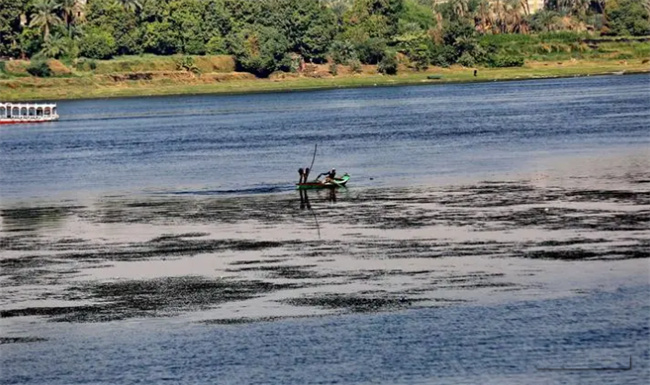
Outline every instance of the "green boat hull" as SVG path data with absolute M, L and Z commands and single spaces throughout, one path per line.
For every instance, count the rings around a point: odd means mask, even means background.
M 326 182 L 317 180 L 305 183 L 299 183 L 295 185 L 298 190 L 319 189 L 336 188 L 340 187 L 344 187 L 350 178 L 350 177 L 347 173 L 340 178 L 335 178 L 334 180 Z

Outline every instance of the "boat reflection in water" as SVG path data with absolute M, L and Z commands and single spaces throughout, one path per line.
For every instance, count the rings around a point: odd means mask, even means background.
M 337 202 L 337 195 L 339 191 L 347 191 L 347 188 L 341 188 L 337 189 L 331 189 L 321 190 L 316 193 L 320 199 L 321 192 L 326 194 L 326 199 L 328 202 L 335 203 Z M 309 194 L 307 190 L 299 190 L 300 200 L 300 209 L 303 210 L 305 209 L 312 210 L 311 204 L 309 198 Z
M 299 190 L 300 200 L 300 209 L 303 210 L 307 209 L 311 214 L 313 216 L 315 228 L 316 228 L 319 240 L 321 237 L 320 230 L 320 226 L 318 221 L 318 217 L 315 210 L 312 206 L 309 199 L 309 194 L 307 190 Z M 348 191 L 343 187 L 341 188 L 334 188 L 323 190 L 319 190 L 315 192 L 320 198 L 321 192 L 326 193 L 326 198 L 328 202 L 336 203 L 337 199 L 337 194 L 339 190 Z
M 311 210 L 311 203 L 310 205 L 308 194 L 306 190 L 299 190 L 300 198 L 300 209 L 303 210 L 306 208 L 310 210 Z

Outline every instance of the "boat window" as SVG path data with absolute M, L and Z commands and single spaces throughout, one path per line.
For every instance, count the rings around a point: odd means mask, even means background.
M 43 116 L 43 109 L 42 107 L 38 107 L 36 110 L 36 115 L 39 116 Z
M 0 107 L 0 117 L 4 117 L 5 115 L 5 113 L 7 113 L 7 117 L 9 117 L 9 115 L 8 111 L 6 111 L 5 107 Z
M 22 109 L 21 107 L 20 114 L 22 116 L 27 116 L 27 109 L 28 108 L 24 107 Z
M 58 108 L 54 107 L 52 109 L 52 114 L 55 115 L 57 114 L 57 109 Z
M 44 110 L 44 115 L 46 116 L 50 116 L 50 108 L 48 107 L 47 106 Z
M 20 115 L 19 110 L 19 108 L 18 107 L 14 107 L 12 111 L 12 116 L 17 117 Z
M 36 115 L 36 111 L 34 107 L 30 107 L 32 108 L 29 108 L 29 116 L 34 116 Z

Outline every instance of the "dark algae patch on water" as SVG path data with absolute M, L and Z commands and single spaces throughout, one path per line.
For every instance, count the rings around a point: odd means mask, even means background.
M 0 311 L 1 317 L 32 316 L 45 316 L 56 322 L 104 322 L 132 318 L 167 316 L 186 311 L 206 309 L 227 302 L 243 300 L 282 289 L 297 288 L 295 284 L 279 284 L 260 281 L 211 280 L 201 277 L 187 276 L 185 277 L 168 277 L 150 280 L 133 280 L 99 283 L 92 282 L 79 286 L 75 286 L 66 290 L 65 298 L 70 301 L 80 300 L 96 302 L 92 305 L 82 306 L 31 308 Z
M 536 281 L 551 262 L 610 263 L 650 258 L 648 193 L 635 185 L 626 190 L 540 186 L 524 181 L 498 181 L 454 186 L 395 188 L 358 188 L 339 191 L 336 201 L 328 194 L 311 193 L 309 209 L 302 205 L 301 197 L 294 192 L 259 195 L 161 194 L 105 197 L 96 204 L 5 208 L 1 211 L 4 223 L 0 235 L 0 294 L 2 319 L 36 315 L 56 322 L 101 322 L 144 317 L 163 317 L 198 311 L 222 314 L 208 319 L 205 323 L 234 324 L 276 320 L 314 311 L 368 313 L 470 301 L 473 296 L 526 292 L 543 293 L 546 283 Z M 78 232 L 80 223 L 88 228 L 110 228 L 99 232 Z M 246 310 L 269 309 L 270 314 L 246 314 Z
M 5 344 L 27 343 L 42 342 L 47 341 L 47 339 L 46 338 L 34 337 L 0 337 L 0 345 Z
M 5 228 L 2 230 L 11 232 L 20 231 L 27 231 L 50 226 L 55 226 L 66 218 L 77 213 L 85 208 L 84 206 L 70 205 L 62 205 L 58 206 L 21 207 L 2 209 L 0 212 Z
M 322 307 L 323 308 L 348 311 L 348 312 L 361 313 L 388 311 L 393 311 L 408 308 L 415 302 L 422 301 L 422 299 L 402 297 L 393 298 L 385 293 L 378 293 L 374 295 L 368 295 L 325 294 L 317 296 L 293 298 L 285 300 L 284 302 L 295 306 Z

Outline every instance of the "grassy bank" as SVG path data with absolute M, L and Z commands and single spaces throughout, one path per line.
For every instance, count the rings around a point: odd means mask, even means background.
M 71 62 L 49 61 L 48 65 L 53 76 L 44 78 L 30 76 L 28 69 L 30 62 L 18 60 L 0 62 L 0 101 L 52 100 L 161 95 L 220 93 L 240 93 L 286 91 L 332 88 L 396 85 L 508 80 L 597 75 L 601 74 L 650 72 L 650 38 L 637 38 L 617 39 L 603 38 L 589 39 L 572 34 L 557 33 L 534 35 L 488 35 L 483 37 L 483 44 L 500 55 L 526 57 L 523 67 L 497 68 L 478 68 L 478 76 L 474 76 L 474 69 L 455 66 L 449 68 L 431 67 L 425 71 L 415 71 L 404 56 L 400 61 L 398 75 L 386 76 L 378 74 L 376 65 L 357 68 L 339 65 L 335 70 L 329 65 L 307 65 L 301 73 L 277 73 L 266 79 L 259 79 L 249 73 L 235 72 L 235 62 L 231 56 L 156 56 L 150 55 L 117 57 L 111 60 L 94 60 L 82 59 Z
M 478 68 L 477 77 L 473 73 L 473 69 L 460 67 L 442 68 L 433 67 L 421 72 L 403 70 L 396 76 L 386 76 L 373 73 L 373 68 L 365 68 L 362 74 L 345 73 L 335 76 L 316 73 L 311 76 L 284 74 L 266 79 L 256 79 L 249 74 L 231 73 L 219 73 L 197 74 L 185 71 L 156 71 L 101 75 L 46 78 L 22 77 L 0 80 L 0 94 L 3 101 L 53 100 L 93 98 L 147 96 L 159 95 L 239 93 L 306 90 L 315 89 L 374 86 L 442 83 L 527 79 L 582 76 L 623 73 L 650 72 L 650 67 L 644 59 L 624 60 L 580 60 L 572 59 L 567 61 L 543 62 L 527 62 L 523 67 L 507 68 Z M 437 75 L 438 79 L 429 79 L 429 75 Z

